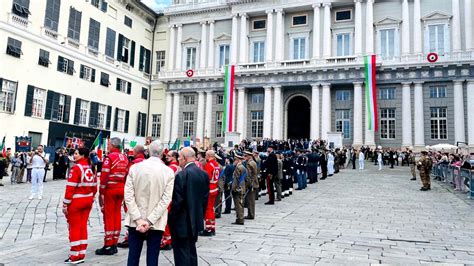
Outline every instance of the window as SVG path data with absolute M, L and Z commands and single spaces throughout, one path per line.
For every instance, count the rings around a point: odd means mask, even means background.
M 148 98 L 148 89 L 144 87 L 142 87 L 141 95 L 141 99 L 147 100 Z
M 164 70 L 165 64 L 165 51 L 157 51 L 156 54 L 156 74 L 158 74 L 163 68 Z
M 223 45 L 220 45 L 219 48 L 219 67 L 222 67 L 229 64 L 229 60 L 230 46 L 227 44 Z
M 12 12 L 16 15 L 17 15 L 21 17 L 28 18 L 28 14 L 29 16 L 31 14 L 29 10 L 29 0 L 15 0 L 13 1 Z
M 124 80 L 117 78 L 117 91 L 124 92 L 122 93 L 127 93 L 128 87 L 128 82 Z
M 45 103 L 46 91 L 42 89 L 38 88 L 35 87 L 34 90 L 32 106 L 32 117 L 41 118 L 43 118 L 45 106 Z
M 89 105 L 89 101 L 87 101 L 81 100 L 80 107 L 79 121 L 79 125 L 83 126 L 87 126 L 88 118 Z
M 184 105 L 194 105 L 195 103 L 195 96 L 193 95 L 184 95 L 183 97 Z
M 60 7 L 60 0 L 47 0 L 45 15 L 44 25 L 47 29 L 48 28 L 57 32 L 58 30 L 58 26 Z
M 44 66 L 44 67 L 48 67 L 51 62 L 49 60 L 49 52 L 44 50 L 40 49 L 39 55 L 39 59 L 38 64 Z
M 4 80 L 0 79 L 0 112 L 7 112 L 12 113 L 14 112 L 16 95 L 17 87 L 17 83 L 15 82 L 3 79 Z
M 264 41 L 258 41 L 253 43 L 253 62 L 256 63 L 264 62 L 265 50 L 265 45 Z
M 430 98 L 446 98 L 446 87 L 444 86 L 432 86 L 434 87 L 430 87 Z
M 106 35 L 106 43 L 105 52 L 106 56 L 113 58 L 115 57 L 115 44 L 116 32 L 113 30 L 109 28 L 107 28 Z
M 72 76 L 75 71 L 74 66 L 74 61 L 63 57 L 62 56 L 58 56 L 58 64 L 57 69 L 59 72 L 63 72 L 68 74 Z
M 132 43 L 129 39 L 120 34 L 119 35 L 119 48 L 121 44 L 121 50 L 117 52 L 122 54 L 118 55 L 118 60 L 123 62 L 128 63 L 129 61 L 129 52 L 131 47 L 131 43 Z M 132 52 L 131 54 L 130 52 L 131 57 L 133 56 Z
M 445 107 L 432 107 L 431 109 L 430 107 L 431 127 L 431 139 L 447 139 L 447 108 Z
M 151 136 L 154 138 L 160 138 L 161 126 L 161 114 L 154 114 L 152 115 Z
M 342 132 L 344 138 L 350 138 L 350 110 L 336 110 L 336 117 L 335 124 L 336 132 Z
M 388 100 L 395 99 L 395 88 L 381 88 L 379 92 L 380 96 L 380 99 L 384 100 Z
M 186 69 L 194 69 L 196 65 L 196 47 L 190 47 L 186 49 Z
M 380 134 L 381 139 L 395 139 L 395 134 L 396 114 L 396 109 L 394 108 L 387 108 L 385 109 L 381 109 L 380 120 L 381 133 Z
M 336 55 L 339 56 L 346 56 L 350 55 L 351 51 L 350 50 L 351 43 L 350 45 L 350 34 L 348 33 L 344 33 L 342 34 L 337 34 L 336 37 Z
M 150 65 L 151 55 L 151 51 L 142 46 L 140 46 L 139 68 L 139 71 L 142 71 L 147 74 L 150 74 Z
M 98 51 L 99 42 L 100 34 L 100 23 L 95 20 L 91 18 L 90 20 L 89 29 L 88 43 L 88 47 L 94 49 L 92 50 Z
M 350 91 L 348 90 L 337 90 L 336 93 L 336 101 L 349 101 L 350 99 Z
M 352 19 L 351 14 L 351 10 L 342 10 L 344 11 L 339 11 L 335 12 L 335 21 L 339 22 L 342 21 L 347 21 Z
M 266 20 L 262 19 L 264 20 L 254 20 L 252 24 L 253 28 L 253 30 L 262 30 L 266 29 Z
M 395 56 L 395 29 L 387 29 L 385 30 L 380 30 L 380 35 L 381 41 L 380 39 L 381 45 L 381 56 L 387 58 L 391 58 Z
M 100 85 L 107 87 L 110 85 L 111 85 L 109 78 L 109 74 L 102 72 L 101 75 Z
M 125 121 L 126 111 L 121 109 L 117 109 L 117 131 L 122 132 L 126 131 L 125 130 Z
M 303 15 L 299 16 L 293 16 L 292 19 L 292 25 L 295 26 L 300 26 L 307 25 L 307 15 Z
M 62 122 L 63 122 L 65 108 L 66 96 L 61 94 L 59 95 L 58 108 L 57 121 Z
M 6 53 L 14 57 L 20 58 L 20 57 L 23 53 L 22 54 L 21 48 L 22 42 L 12 38 L 8 37 L 8 41 L 7 46 Z
M 251 114 L 251 132 L 252 138 L 261 138 L 263 135 L 263 111 L 252 111 Z
M 124 16 L 124 24 L 129 27 L 132 28 L 132 19 L 130 17 L 126 16 Z
M 260 94 L 260 93 L 258 94 L 252 94 L 251 97 L 251 103 L 254 104 L 262 104 L 264 101 L 264 94 Z
M 434 52 L 438 54 L 439 55 L 444 55 L 445 51 L 445 26 L 446 25 L 443 24 L 439 25 L 430 25 L 428 26 L 429 42 L 429 52 Z
M 84 65 L 81 65 L 80 74 L 80 78 L 91 82 L 95 82 L 95 69 L 92 68 Z
M 223 136 L 223 132 L 222 128 L 223 124 L 223 112 L 221 111 L 217 112 L 216 113 L 216 129 L 215 127 L 216 136 L 215 134 L 216 138 L 224 137 Z
M 216 97 L 216 104 L 220 105 L 224 103 L 224 96 L 220 94 L 219 93 Z
M 97 128 L 101 129 L 105 129 L 106 125 L 107 110 L 107 106 L 102 104 L 99 104 L 98 109 L 97 124 Z
M 82 13 L 71 7 L 70 10 L 69 18 L 68 31 L 68 38 L 69 38 L 78 42 L 79 42 L 80 38 L 81 22 Z
M 97 8 L 99 8 L 101 11 L 106 12 L 107 12 L 108 3 L 104 0 L 91 0 L 91 4 Z
M 293 41 L 293 59 L 296 60 L 304 59 L 306 58 L 305 51 L 306 42 L 306 38 L 302 37 L 300 38 L 294 38 Z
M 193 135 L 194 135 L 194 112 L 184 112 L 183 115 L 183 137 L 189 137 Z

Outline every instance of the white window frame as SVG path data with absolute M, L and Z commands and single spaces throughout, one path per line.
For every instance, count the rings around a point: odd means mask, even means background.
M 121 55 L 123 56 L 125 53 L 126 50 L 127 52 L 127 64 L 130 64 L 131 55 L 130 50 L 131 52 L 131 40 L 127 38 L 124 35 L 123 39 Z
M 45 105 L 46 97 L 46 90 L 39 88 L 35 87 L 34 90 L 33 100 L 32 105 L 32 117 L 39 118 L 43 118 L 45 113 L 46 103 Z
M 165 69 L 166 65 L 166 51 L 164 50 L 159 50 L 161 51 L 156 51 L 156 74 L 157 74 L 161 71 Z M 161 55 L 164 55 L 162 58 Z
M 0 112 L 13 113 L 14 113 L 15 102 L 18 84 L 19 83 L 4 79 L 3 80 L 2 84 L 0 84 Z
M 301 13 L 299 14 L 293 14 L 291 17 L 291 27 L 303 27 L 308 26 L 308 23 L 309 17 L 307 13 Z M 294 17 L 299 17 L 301 16 L 305 16 L 306 18 L 306 24 L 295 25 L 293 24 L 294 20 Z
M 88 125 L 89 117 L 89 107 L 90 103 L 89 101 L 81 100 L 80 104 L 79 121 L 79 125 L 82 126 L 86 126 Z
M 262 93 L 254 93 L 252 94 L 251 95 L 251 104 L 263 104 L 264 102 L 264 94 Z M 254 101 L 254 99 L 261 99 L 261 101 Z
M 262 31 L 266 31 L 268 24 L 267 26 L 267 22 L 268 22 L 266 18 L 262 17 L 260 18 L 255 18 L 250 20 L 251 26 L 251 31 L 255 32 Z M 255 29 L 254 26 L 254 22 L 257 21 L 263 21 L 261 20 L 265 21 L 265 27 L 261 29 Z
M 185 69 L 196 69 L 198 65 L 197 61 L 198 55 L 198 50 L 197 46 L 186 46 L 184 50 L 184 64 Z M 195 50 L 194 55 L 194 63 L 191 59 L 190 61 L 190 65 L 188 67 L 188 50 L 192 49 L 190 50 L 194 49 Z M 191 58 L 192 60 L 192 56 L 191 54 Z
M 340 132 L 343 133 L 343 138 L 348 140 L 351 136 L 351 113 L 350 109 L 336 109 L 335 112 L 335 128 L 336 132 Z M 347 124 L 348 128 L 347 132 L 343 130 Z
M 217 46 L 218 48 L 218 64 L 219 68 L 221 68 L 230 63 L 230 43 L 221 43 Z M 224 49 L 224 59 L 222 60 L 220 51 L 221 49 L 221 47 L 226 47 L 226 46 L 228 47 L 227 52 L 226 54 L 225 50 L 227 49 Z M 227 64 L 225 63 L 225 59 L 227 55 Z
M 333 54 L 337 57 L 349 57 L 353 55 L 354 51 L 353 52 L 354 48 L 354 31 L 350 31 L 350 30 L 345 29 L 343 30 L 335 30 L 333 36 Z M 337 39 L 339 35 L 348 35 L 349 37 L 349 50 L 347 53 L 347 54 L 342 55 L 338 55 L 338 49 L 337 51 L 338 45 Z
M 308 31 L 303 31 L 305 32 L 289 33 L 289 39 L 290 43 L 289 48 L 289 53 L 288 58 L 290 58 L 292 60 L 305 60 L 309 58 L 309 36 L 310 32 Z M 295 50 L 294 44 L 294 40 L 297 39 L 301 39 L 302 37 L 305 41 L 304 57 L 302 58 L 296 59 L 294 56 L 294 48 Z
M 400 51 L 399 50 L 399 32 L 398 28 L 380 28 L 382 29 L 377 29 L 378 41 L 378 54 L 383 58 L 391 59 L 392 58 L 399 56 Z M 389 44 L 390 39 L 389 36 L 388 31 L 393 31 L 394 36 L 393 41 L 393 55 L 390 55 L 389 48 L 390 50 L 390 42 Z M 382 47 L 383 39 L 385 37 L 386 47 L 385 46 L 386 54 L 382 54 L 383 46 Z M 386 36 L 383 36 L 383 32 L 387 32 Z
M 266 53 L 265 51 L 266 47 L 266 42 L 265 37 L 260 37 L 256 38 L 252 38 L 250 42 L 250 49 L 249 58 L 249 62 L 254 63 L 264 63 L 266 59 Z M 261 52 L 260 57 L 264 57 L 262 61 L 255 61 L 254 59 L 255 47 L 255 43 L 257 43 L 258 42 L 262 42 L 263 44 L 263 52 Z
M 439 85 L 435 86 L 429 86 L 429 88 L 430 98 L 434 99 L 441 98 L 446 98 L 447 96 L 447 87 L 443 85 Z M 440 93 L 441 88 L 444 92 L 444 96 L 443 97 L 439 97 L 441 96 L 441 91 Z M 432 91 L 435 91 L 435 97 L 432 97 Z
M 64 111 L 65 107 L 66 96 L 62 94 L 60 94 L 59 97 L 58 109 L 57 120 L 59 122 L 63 122 Z
M 195 95 L 183 95 L 183 105 L 194 105 L 195 103 Z
M 448 116 L 448 108 L 443 106 L 444 107 L 438 107 L 434 106 L 436 107 L 430 107 L 430 138 L 433 140 L 447 140 L 449 136 L 448 133 L 448 120 L 447 122 Z M 444 123 L 446 130 L 446 136 L 445 138 L 441 138 L 441 121 L 444 121 Z M 436 131 L 437 138 L 433 138 L 433 121 L 437 121 L 437 127 Z M 431 116 L 432 111 L 433 108 L 439 109 L 437 110 L 437 114 L 436 118 Z M 440 117 L 440 110 L 445 108 L 446 112 L 445 111 L 446 115 L 445 117 Z
M 333 14 L 333 21 L 334 23 L 338 23 L 349 22 L 354 20 L 354 10 L 352 8 L 348 8 L 346 9 L 338 9 L 334 10 Z M 345 11 L 350 11 L 350 19 L 342 20 L 336 20 L 336 14 L 339 12 L 343 12 Z
M 396 88 L 394 87 L 383 87 L 378 90 L 380 90 L 379 93 L 380 97 L 378 98 L 381 100 L 392 100 L 396 98 Z M 393 91 L 393 98 L 390 98 L 389 95 L 391 95 L 391 91 Z M 389 92 L 390 90 L 390 94 Z
M 63 65 L 62 72 L 64 73 L 68 73 L 68 69 L 69 59 L 65 58 L 63 58 Z
M 214 66 L 216 66 L 215 68 L 220 65 L 220 46 L 225 45 L 229 45 L 229 50 L 230 48 L 231 40 L 231 36 L 230 36 L 226 34 L 223 34 L 219 36 L 215 38 L 214 37 L 212 44 L 210 44 L 214 52 Z M 229 51 L 229 64 L 230 62 L 230 49 Z
M 448 15 L 438 12 L 434 12 L 422 18 L 424 25 L 424 49 L 425 55 L 433 51 L 437 53 L 439 57 L 451 53 L 451 20 L 452 16 Z M 431 49 L 430 42 L 429 26 L 434 26 L 436 25 L 443 25 L 444 31 L 444 50 L 443 54 L 438 51 Z
M 160 138 L 161 134 L 161 114 L 152 114 L 151 135 L 154 138 Z
M 87 80 L 88 81 L 92 81 L 92 68 L 91 68 L 87 66 L 83 65 L 83 79 Z
M 216 97 L 216 103 L 217 105 L 221 105 L 224 104 L 224 95 L 222 94 L 217 94 Z
M 125 93 L 127 93 L 128 87 L 128 82 L 126 80 L 120 79 L 120 92 Z
M 194 112 L 183 112 L 183 137 L 189 137 L 194 135 Z
M 101 129 L 105 129 L 106 125 L 107 110 L 107 106 L 102 104 L 99 104 L 98 109 L 97 126 L 97 128 Z
M 224 114 L 223 116 L 223 111 L 217 111 L 216 113 L 215 136 L 216 138 L 220 138 L 225 136 L 224 135 L 222 131 L 223 120 Z
M 254 138 L 262 138 L 263 136 L 264 111 L 262 110 L 256 110 L 250 112 L 251 126 L 251 137 Z M 261 114 L 261 117 L 254 117 L 254 112 L 256 115 Z
M 335 95 L 335 100 L 338 101 L 350 101 L 351 99 L 351 95 L 350 90 L 344 89 L 346 90 L 336 90 Z M 339 100 L 338 98 L 338 94 L 340 94 L 341 98 Z
M 121 109 L 118 109 L 117 114 L 117 131 L 120 132 L 124 132 L 125 130 L 125 121 L 126 111 Z
M 380 109 L 380 138 L 383 139 L 392 139 L 392 140 L 396 138 L 396 115 L 397 113 L 396 108 L 384 108 Z M 392 112 L 393 110 L 393 118 L 392 115 L 391 110 Z M 393 135 L 390 134 L 393 133 Z

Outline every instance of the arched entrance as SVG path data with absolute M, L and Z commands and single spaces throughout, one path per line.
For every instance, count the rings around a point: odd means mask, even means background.
M 286 105 L 286 121 L 287 131 L 286 138 L 296 138 L 298 139 L 303 138 L 310 138 L 310 102 L 308 98 L 302 95 L 296 95 L 289 98 Z

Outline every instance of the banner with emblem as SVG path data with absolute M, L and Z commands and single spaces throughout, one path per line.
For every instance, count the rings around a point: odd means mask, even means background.
M 32 138 L 28 136 L 16 136 L 15 139 L 15 151 L 18 152 L 30 152 L 31 150 L 31 144 Z

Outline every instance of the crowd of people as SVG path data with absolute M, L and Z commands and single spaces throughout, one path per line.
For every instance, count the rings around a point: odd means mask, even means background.
M 132 155 L 121 150 L 121 139 L 111 138 L 103 161 L 99 160 L 96 153 L 85 148 L 80 148 L 67 152 L 62 149 L 57 149 L 53 162 L 53 179 L 64 179 L 67 174 L 66 190 L 63 203 L 63 212 L 69 224 L 70 253 L 65 263 L 76 264 L 84 262 L 87 248 L 87 221 L 96 196 L 104 217 L 104 245 L 95 251 L 95 255 L 112 255 L 118 252 L 118 247 L 129 248 L 128 265 L 138 265 L 143 242 L 147 240 L 147 264 L 154 265 L 158 263 L 159 250 L 173 250 L 176 265 L 197 265 L 196 243 L 198 236 L 207 237 L 216 235 L 216 220 L 225 214 L 230 214 L 233 206 L 235 211 L 235 225 L 243 225 L 246 220 L 257 219 L 255 207 L 256 201 L 266 196 L 265 205 L 273 205 L 299 190 L 306 189 L 308 185 L 325 179 L 352 165 L 352 169 L 365 169 L 365 163 L 371 161 L 381 169 L 385 165 L 407 165 L 411 167 L 412 180 L 416 180 L 417 168 L 423 185 L 421 191 L 431 190 L 430 175 L 433 164 L 447 164 L 459 167 L 467 167 L 456 154 L 447 154 L 422 152 L 419 159 L 409 147 L 404 152 L 388 149 L 362 147 L 358 149 L 344 148 L 329 149 L 324 140 L 243 140 L 232 148 L 225 148 L 217 143 L 205 150 L 194 147 L 185 147 L 178 150 L 167 150 L 159 140 L 135 146 Z M 30 200 L 36 197 L 42 199 L 43 181 L 50 162 L 41 145 L 32 152 L 10 155 L 0 159 L 0 172 L 11 167 L 11 182 L 23 183 L 24 169 L 28 171 L 26 180 L 32 183 Z M 125 223 L 127 229 L 124 240 L 119 242 L 123 210 L 126 214 Z M 463 190 L 462 181 L 456 180 L 456 190 Z

